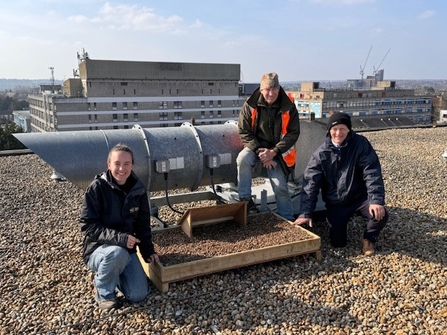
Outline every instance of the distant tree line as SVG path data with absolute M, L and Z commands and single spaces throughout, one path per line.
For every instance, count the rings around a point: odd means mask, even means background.
M 27 101 L 23 100 L 18 100 L 14 98 L 7 96 L 0 96 L 0 111 L 7 111 L 20 110 L 27 109 L 29 108 L 29 104 Z
M 0 127 L 0 151 L 5 150 L 26 149 L 26 146 L 25 146 L 17 139 L 12 135 L 15 133 L 22 133 L 23 129 L 19 126 L 18 126 L 13 122 L 12 122 L 2 127 Z

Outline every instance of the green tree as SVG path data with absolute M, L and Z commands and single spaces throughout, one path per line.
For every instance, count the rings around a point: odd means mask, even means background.
M 4 128 L 0 127 L 0 150 L 26 149 L 26 146 L 25 146 L 17 139 L 12 135 L 15 133 L 22 133 L 23 129 L 15 124 L 14 122 L 7 124 Z
M 13 105 L 13 110 L 28 110 L 29 108 L 29 103 L 27 101 L 23 100 L 14 100 Z
M 14 99 L 10 97 L 6 96 L 7 97 L 0 97 L 0 111 L 11 111 L 13 107 L 13 103 Z

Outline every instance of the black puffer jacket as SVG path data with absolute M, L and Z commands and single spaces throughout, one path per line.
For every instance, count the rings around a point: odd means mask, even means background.
M 376 153 L 368 140 L 363 136 L 351 131 L 339 150 L 332 143 L 328 133 L 326 140 L 312 155 L 304 173 L 303 182 L 303 191 L 301 195 L 300 217 L 304 217 L 311 218 L 316 206 L 319 191 L 321 188 L 322 199 L 326 204 L 335 205 L 347 205 L 352 203 L 361 199 L 367 199 L 372 204 L 376 204 L 385 205 L 385 192 L 380 163 Z
M 133 235 L 141 241 L 138 245 L 140 252 L 146 261 L 150 255 L 155 254 L 152 239 L 150 224 L 150 215 L 148 199 L 145 186 L 138 178 L 133 171 L 129 177 L 128 181 L 131 185 L 130 191 L 126 193 L 114 182 L 109 171 L 97 175 L 87 189 L 85 194 L 83 206 L 80 217 L 80 224 L 81 230 L 84 234 L 83 247 L 83 257 L 85 262 L 88 262 L 89 256 L 100 246 L 104 244 L 115 245 L 127 248 L 127 243 L 128 235 Z M 129 249 L 129 253 L 135 253 L 136 249 Z

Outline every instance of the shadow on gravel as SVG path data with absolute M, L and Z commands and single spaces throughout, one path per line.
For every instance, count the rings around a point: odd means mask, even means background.
M 376 248 L 377 253 L 384 255 L 391 253 L 397 253 L 401 254 L 424 261 L 442 264 L 446 264 L 447 240 L 447 219 L 444 219 L 420 212 L 394 207 L 387 207 L 389 211 L 389 221 L 381 233 Z M 321 218 L 315 223 L 313 228 L 305 227 L 310 231 L 320 236 L 322 241 L 322 247 L 323 257 L 330 255 L 341 255 L 344 257 L 351 257 L 361 254 L 361 246 L 359 240 L 366 226 L 366 221 L 360 216 L 354 216 L 348 225 L 348 244 L 346 248 L 337 249 L 330 246 L 329 233 L 329 227 Z

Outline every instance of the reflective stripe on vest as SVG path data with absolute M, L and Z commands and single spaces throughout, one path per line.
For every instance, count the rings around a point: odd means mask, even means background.
M 292 146 L 292 147 L 282 154 L 282 156 L 287 166 L 290 167 L 294 166 L 296 162 L 296 150 L 294 146 Z M 289 111 L 283 111 L 282 113 L 281 111 L 282 120 L 281 137 L 279 138 L 283 139 L 287 132 L 288 125 L 290 120 L 290 116 Z M 253 130 L 255 127 L 255 123 L 257 116 L 257 110 L 255 107 L 254 109 L 250 108 L 252 110 L 251 115 L 251 125 Z

